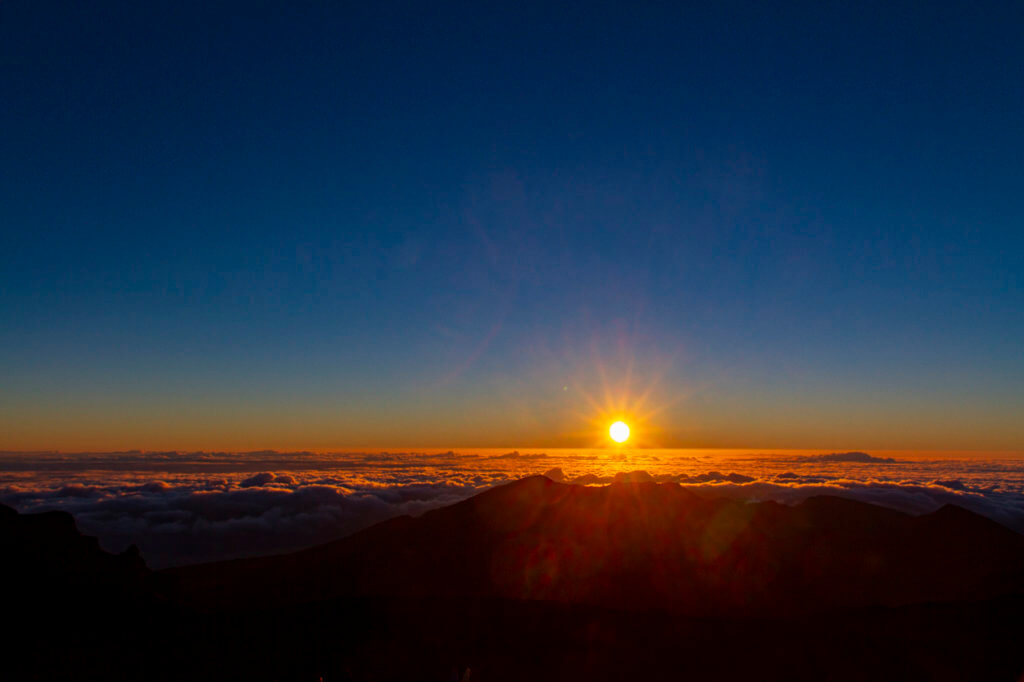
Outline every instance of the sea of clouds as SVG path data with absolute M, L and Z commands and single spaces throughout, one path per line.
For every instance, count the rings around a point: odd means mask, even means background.
M 605 485 L 626 479 L 678 483 L 698 493 L 753 501 L 772 500 L 792 505 L 814 495 L 838 495 L 917 514 L 932 512 L 946 504 L 958 504 L 1024 533 L 1024 459 L 936 459 L 876 457 L 866 453 L 825 453 L 791 457 L 766 454 L 724 458 L 710 454 L 693 456 L 663 451 L 622 454 L 597 451 L 513 453 L 454 453 L 130 453 L 82 454 L 8 453 L 0 454 L 0 502 L 24 512 L 63 510 L 72 513 L 83 532 L 98 537 L 105 548 L 117 552 L 134 543 L 152 568 L 290 551 L 343 537 L 380 521 L 403 514 L 415 515 L 463 500 L 487 488 L 529 475 L 542 474 L 558 482 L 580 485 Z

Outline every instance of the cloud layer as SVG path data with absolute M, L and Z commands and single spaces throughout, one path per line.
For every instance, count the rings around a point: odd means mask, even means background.
M 289 551 L 343 537 L 379 521 L 401 514 L 415 514 L 467 498 L 479 490 L 475 486 L 442 482 L 354 490 L 335 483 L 301 484 L 291 475 L 266 472 L 248 478 L 236 485 L 215 480 L 207 484 L 175 485 L 159 480 L 142 485 L 101 487 L 73 485 L 44 491 L 10 486 L 0 491 L 0 501 L 28 512 L 60 508 L 73 514 L 84 533 L 97 536 L 105 548 L 118 551 L 131 544 L 137 544 L 148 564 L 154 568 L 221 559 Z
M 965 462 L 905 461 L 853 453 L 788 458 L 755 456 L 725 460 L 626 455 L 519 453 L 468 455 L 448 452 L 431 454 L 389 453 L 332 455 L 261 453 L 234 455 L 219 453 L 119 453 L 111 455 L 0 458 L 0 501 L 24 511 L 62 509 L 71 512 L 84 532 L 98 537 L 104 547 L 117 552 L 134 543 L 153 568 L 237 557 L 284 552 L 340 538 L 380 521 L 402 514 L 417 514 L 467 498 L 491 486 L 540 472 L 557 481 L 580 485 L 604 485 L 631 480 L 675 482 L 701 494 L 793 504 L 815 495 L 839 495 L 916 514 L 931 512 L 945 504 L 958 504 L 1024 533 L 1024 462 L 989 461 Z

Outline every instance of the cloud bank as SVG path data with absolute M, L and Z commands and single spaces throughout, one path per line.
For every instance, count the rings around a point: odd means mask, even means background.
M 13 486 L 0 487 L 0 502 L 26 512 L 60 509 L 72 513 L 82 532 L 99 537 L 102 547 L 118 552 L 135 543 L 149 565 L 155 568 L 256 555 L 286 552 L 337 539 L 389 518 L 405 514 L 418 515 L 430 509 L 460 501 L 490 486 L 464 482 L 423 482 L 397 486 L 350 488 L 335 481 L 320 483 L 301 483 L 294 475 L 263 472 L 234 484 L 220 480 L 175 485 L 166 481 L 154 481 L 139 485 L 88 486 L 74 485 L 48 489 Z
M 265 452 L 240 455 L 216 453 L 117 453 L 109 455 L 0 457 L 0 501 L 25 512 L 61 509 L 73 514 L 83 532 L 97 536 L 104 547 L 115 552 L 135 543 L 150 566 L 156 568 L 245 556 L 285 552 L 337 539 L 383 520 L 403 514 L 414 515 L 463 500 L 487 488 L 531 474 L 543 474 L 556 481 L 578 485 L 604 485 L 632 481 L 674 482 L 703 495 L 794 504 L 814 495 L 837 495 L 917 514 L 933 511 L 946 504 L 958 504 L 1024 533 L 1024 461 L 918 462 L 874 457 L 865 453 L 835 453 L 806 457 L 753 457 L 728 461 L 697 457 L 583 453 L 578 455 L 509 452 L 490 455 L 391 453 L 328 455 Z

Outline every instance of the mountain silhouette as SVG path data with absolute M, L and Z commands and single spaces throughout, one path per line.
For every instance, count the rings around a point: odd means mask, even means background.
M 3 543 L 5 558 L 0 564 L 0 585 L 13 586 L 11 598 L 29 601 L 51 601 L 64 598 L 81 598 L 86 596 L 94 600 L 127 599 L 147 595 L 152 577 L 136 548 L 132 546 L 120 554 L 111 554 L 101 549 L 96 538 L 82 535 L 78 530 L 73 517 L 66 512 L 54 511 L 32 514 L 21 514 L 8 506 L 0 505 L 0 537 Z
M 480 597 L 549 601 L 633 610 L 658 609 L 698 616 L 803 614 L 830 609 L 982 599 L 1024 588 L 1024 537 L 986 518 L 952 505 L 919 517 L 839 497 L 813 497 L 796 506 L 705 498 L 674 484 L 622 479 L 606 487 L 567 486 L 537 475 L 488 490 L 468 500 L 412 518 L 399 517 L 338 541 L 292 554 L 195 566 L 173 571 L 191 603 L 227 606 L 249 603 L 297 604 L 341 597 Z
M 134 545 L 118 555 L 103 550 L 95 538 L 80 534 L 72 515 L 61 511 L 25 514 L 0 504 L 0 547 L 4 548 L 0 564 L 0 587 L 3 591 L 4 648 L 11 653 L 0 664 L 0 679 L 128 679 L 142 669 L 149 654 L 147 647 L 156 624 L 163 625 L 167 604 L 158 587 L 161 579 L 149 571 Z
M 65 513 L 21 514 L 0 506 L 6 651 L 14 652 L 0 667 L 4 680 L 347 680 L 679 680 L 1019 680 L 1024 670 L 1023 536 L 956 506 L 918 517 L 837 497 L 816 497 L 794 506 L 715 499 L 637 476 L 624 476 L 605 488 L 563 485 L 541 477 L 525 478 L 416 518 L 398 517 L 339 541 L 290 554 L 150 572 L 134 550 L 112 555 L 81 534 Z

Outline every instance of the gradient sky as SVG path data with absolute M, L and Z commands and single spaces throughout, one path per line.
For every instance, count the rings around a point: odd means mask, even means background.
M 605 417 L 619 412 L 634 419 L 638 444 L 677 447 L 1024 449 L 1024 46 L 1024 4 L 1008 3 L 506 3 L 293 3 L 57 3 L 13 0 L 0 3 L 0 449 L 194 449 L 566 446 L 593 445 Z

